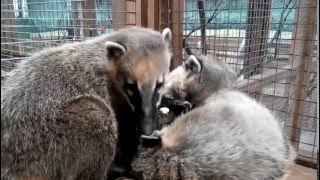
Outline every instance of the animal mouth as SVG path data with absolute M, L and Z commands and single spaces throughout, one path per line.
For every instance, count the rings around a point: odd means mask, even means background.
M 142 135 L 146 135 L 147 136 L 151 135 L 154 129 L 152 125 L 151 124 L 147 124 L 145 123 L 143 126 L 142 131 Z M 145 119 L 144 122 L 146 122 L 146 121 Z
M 154 147 L 160 145 L 161 143 L 161 138 L 159 136 L 155 136 L 152 134 L 148 136 L 146 135 L 141 135 L 141 143 L 143 147 L 148 148 Z

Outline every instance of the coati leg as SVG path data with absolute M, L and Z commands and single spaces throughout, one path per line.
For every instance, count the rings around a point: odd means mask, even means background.
M 114 180 L 120 177 L 126 176 L 127 178 L 130 173 L 132 168 L 131 165 L 132 160 L 137 151 L 137 149 L 139 142 L 139 138 L 137 128 L 134 128 L 137 126 L 135 121 L 134 120 L 138 118 L 136 118 L 134 113 L 130 113 L 130 111 L 125 111 L 127 112 L 116 113 L 120 115 L 117 117 L 118 127 L 118 138 L 117 151 L 115 155 L 114 161 L 108 173 L 108 180 Z
M 60 127 L 62 128 L 60 132 L 67 140 L 64 146 L 74 149 L 64 154 L 65 162 L 70 164 L 63 168 L 67 169 L 65 170 L 72 171 L 65 174 L 72 174 L 73 170 L 77 176 L 76 179 L 99 179 L 106 178 L 107 172 L 112 162 L 115 155 L 117 139 L 117 130 L 116 121 L 113 113 L 108 106 L 101 101 L 94 99 L 87 98 L 83 99 L 80 99 L 69 104 L 69 105 L 61 116 L 61 123 L 68 123 Z
M 103 179 L 113 159 L 115 153 L 117 138 L 116 122 L 113 113 L 108 106 L 93 98 L 79 98 L 66 105 L 63 111 L 55 121 L 50 119 L 41 125 L 32 124 L 32 127 L 26 125 L 15 131 L 12 137 L 15 137 L 7 140 L 6 144 L 2 144 L 1 161 L 1 179 L 45 179 L 49 180 L 54 179 Z M 4 151 L 6 156 L 3 155 Z M 14 158 L 21 157 L 18 159 Z

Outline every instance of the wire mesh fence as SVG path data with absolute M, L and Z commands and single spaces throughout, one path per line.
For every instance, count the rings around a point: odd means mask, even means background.
M 127 25 L 145 26 L 159 30 L 169 26 L 173 32 L 174 65 L 179 64 L 178 58 L 184 58 L 189 54 L 204 54 L 216 56 L 220 60 L 231 65 L 243 80 L 238 84 L 238 88 L 254 97 L 271 109 L 278 117 L 298 153 L 298 162 L 308 166 L 316 167 L 318 147 L 318 126 L 317 102 L 318 60 L 316 43 L 319 39 L 316 30 L 317 23 L 316 16 L 317 0 L 213 0 L 113 0 L 1 0 L 1 74 L 13 68 L 12 62 L 23 59 L 44 48 L 58 46 L 64 43 L 84 40 L 88 38 L 111 32 Z
M 186 7 L 184 23 L 185 48 L 186 52 L 191 51 L 196 54 L 214 54 L 220 60 L 229 63 L 238 73 L 244 77 L 238 88 L 256 98 L 277 114 L 287 134 L 298 153 L 298 162 L 315 167 L 317 162 L 318 137 L 317 126 L 318 121 L 317 110 L 317 85 L 318 71 L 317 66 L 318 60 L 316 42 L 317 35 L 315 29 L 317 25 L 316 20 L 316 1 L 290 0 L 273 1 L 269 0 L 238 0 L 198 1 L 186 0 Z M 205 13 L 201 14 L 202 8 Z M 206 6 L 201 6 L 202 2 Z

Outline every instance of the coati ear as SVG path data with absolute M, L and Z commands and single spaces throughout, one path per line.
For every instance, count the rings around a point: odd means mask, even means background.
M 108 60 L 109 59 L 117 59 L 121 57 L 126 51 L 126 48 L 123 46 L 117 43 L 111 41 L 107 41 L 105 44 L 106 52 Z
M 184 61 L 184 65 L 187 71 L 191 71 L 193 73 L 200 73 L 202 69 L 202 66 L 198 59 L 193 55 L 190 55 L 188 59 Z
M 165 42 L 169 44 L 171 43 L 172 37 L 172 33 L 170 29 L 169 28 L 165 28 L 162 32 L 162 36 Z

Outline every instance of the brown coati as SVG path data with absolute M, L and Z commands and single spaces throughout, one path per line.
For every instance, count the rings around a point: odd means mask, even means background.
M 158 89 L 162 86 L 164 77 L 169 70 L 171 32 L 168 28 L 161 33 L 149 29 L 134 27 L 129 27 L 108 35 L 104 35 L 82 42 L 78 42 L 44 50 L 34 55 L 14 69 L 2 87 L 1 100 L 1 179 L 37 179 L 104 179 L 114 159 L 114 167 L 120 166 L 126 170 L 130 171 L 130 162 L 137 149 L 139 134 L 150 134 L 154 127 L 154 113 L 156 104 L 159 98 Z
M 149 148 L 140 147 L 139 156 L 133 161 L 133 176 L 137 179 L 212 179 L 248 180 L 253 179 L 283 179 L 286 173 L 286 167 L 294 158 L 294 152 L 288 144 L 280 127 L 277 118 L 265 107 L 243 93 L 223 88 L 217 92 L 209 94 L 207 97 L 202 97 L 202 101 L 195 96 L 191 96 L 190 100 L 197 99 L 197 107 L 180 116 L 171 124 L 165 127 L 160 131 L 155 131 L 152 136 L 146 136 L 144 144 L 155 147 Z M 202 72 L 204 77 L 206 73 L 213 71 L 203 71 L 205 68 L 204 58 L 200 63 L 197 58 L 191 56 L 181 68 L 179 73 L 189 73 L 181 77 L 180 81 L 175 78 L 175 82 L 181 82 L 181 84 L 173 84 L 169 79 L 173 72 L 169 74 L 168 78 L 165 83 L 164 91 L 168 97 L 177 97 L 178 92 L 182 94 L 189 94 L 184 91 L 179 91 L 175 88 L 184 86 L 183 82 L 188 82 L 188 78 L 191 78 Z M 202 86 L 202 88 L 197 89 L 202 92 L 208 92 L 215 88 L 198 84 L 202 82 L 199 78 L 194 81 L 193 85 L 197 87 Z M 213 79 L 223 76 L 216 72 L 210 75 L 218 75 L 218 77 L 210 77 Z M 176 70 L 174 77 L 178 77 Z M 211 89 L 202 89 L 207 87 Z

